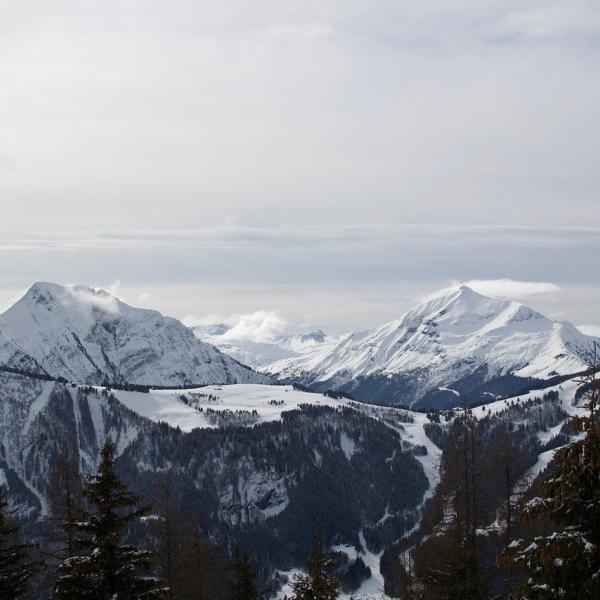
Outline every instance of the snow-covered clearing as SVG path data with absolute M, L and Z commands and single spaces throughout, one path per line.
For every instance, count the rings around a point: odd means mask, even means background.
M 476 418 L 480 418 L 500 412 L 506 408 L 512 403 L 524 403 L 528 400 L 536 398 L 541 398 L 546 394 L 552 391 L 558 392 L 561 402 L 563 410 L 570 415 L 581 414 L 581 408 L 574 405 L 573 401 L 575 396 L 575 392 L 579 385 L 573 378 L 560 384 L 546 388 L 537 390 L 533 390 L 525 394 L 500 400 L 481 406 L 472 409 L 472 413 Z
M 114 395 L 127 407 L 137 413 L 155 422 L 164 422 L 174 427 L 178 427 L 185 431 L 190 431 L 195 428 L 208 426 L 203 416 L 197 411 L 183 403 L 179 398 L 180 390 L 172 391 L 152 391 L 148 393 L 113 390 Z
M 256 411 L 258 423 L 280 420 L 283 412 L 294 410 L 303 404 L 338 407 L 348 404 L 343 400 L 338 400 L 319 394 L 295 390 L 292 386 L 275 386 L 259 384 L 235 384 L 231 385 L 214 385 L 191 389 L 152 390 L 148 393 L 113 390 L 114 395 L 129 408 L 139 414 L 157 422 L 161 421 L 185 431 L 190 431 L 195 428 L 214 428 L 219 427 L 202 412 L 209 410 L 223 413 L 242 411 L 250 413 Z M 190 402 L 191 406 L 182 400 L 182 395 Z

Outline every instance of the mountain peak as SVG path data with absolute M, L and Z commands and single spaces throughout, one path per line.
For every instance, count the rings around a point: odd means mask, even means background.
M 311 342 L 322 343 L 325 341 L 326 335 L 321 329 L 318 329 L 313 331 L 306 334 L 302 334 L 300 337 L 300 342 Z
M 49 282 L 34 282 L 29 288 L 23 297 L 32 297 L 54 295 L 61 292 L 65 288 L 57 284 Z
M 37 365 L 36 370 L 55 376 L 86 383 L 100 383 L 106 380 L 116 383 L 131 383 L 162 386 L 219 383 L 264 383 L 267 379 L 219 352 L 215 347 L 196 339 L 192 331 L 175 319 L 163 316 L 157 311 L 131 307 L 107 291 L 83 285 L 64 286 L 47 282 L 35 282 L 25 295 L 0 316 L 0 365 L 16 366 Z
M 502 393 L 523 387 L 525 382 L 534 378 L 542 380 L 558 375 L 574 374 L 584 368 L 591 348 L 591 339 L 570 327 L 553 322 L 531 308 L 514 301 L 490 298 L 480 294 L 468 286 L 462 285 L 429 298 L 406 313 L 398 320 L 368 330 L 345 335 L 338 343 L 310 356 L 281 361 L 268 366 L 266 370 L 284 380 L 294 380 L 317 389 L 339 389 L 363 399 L 410 404 L 431 402 L 436 390 L 447 387 L 467 391 L 477 398 L 476 394 L 498 390 Z
M 489 298 L 477 292 L 472 288 L 465 284 L 461 284 L 457 289 L 457 293 L 460 297 L 479 298 Z
M 62 285 L 50 282 L 35 282 L 30 287 L 23 297 L 43 297 L 60 299 L 68 296 L 85 295 L 106 299 L 108 298 L 117 299 L 113 294 L 101 288 L 96 288 L 86 285 Z

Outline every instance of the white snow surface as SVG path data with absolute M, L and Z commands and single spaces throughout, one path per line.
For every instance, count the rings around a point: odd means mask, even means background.
M 503 410 L 511 403 L 523 403 L 528 400 L 536 398 L 540 398 L 547 393 L 554 391 L 558 392 L 562 408 L 568 415 L 577 415 L 583 413 L 582 409 L 574 404 L 575 393 L 580 384 L 573 379 L 569 379 L 559 384 L 542 389 L 533 390 L 527 393 L 492 402 L 472 409 L 473 415 L 478 419 L 490 414 L 494 414 Z
M 61 376 L 70 381 L 85 383 L 97 383 L 119 379 L 128 383 L 163 386 L 214 383 L 266 383 L 269 379 L 238 363 L 209 344 L 199 341 L 190 330 L 177 320 L 163 315 L 156 311 L 131 307 L 105 291 L 82 286 L 65 287 L 50 283 L 35 283 L 24 296 L 0 316 L 0 365 L 44 371 L 56 377 Z
M 325 347 L 308 356 L 285 359 L 266 366 L 263 370 L 283 379 L 297 377 L 308 378 L 312 383 L 333 382 L 333 386 L 340 386 L 357 378 L 378 375 L 387 376 L 425 372 L 424 390 L 448 387 L 454 382 L 473 373 L 479 367 L 486 367 L 490 377 L 508 374 L 545 379 L 557 374 L 566 375 L 583 370 L 592 354 L 594 338 L 583 334 L 568 322 L 553 322 L 531 308 L 514 301 L 491 299 L 477 293 L 467 286 L 462 286 L 456 290 L 429 300 L 412 309 L 399 319 L 373 329 L 346 335 L 333 347 Z
M 337 407 L 347 405 L 347 401 L 330 398 L 323 395 L 295 390 L 292 386 L 280 386 L 257 384 L 234 384 L 230 385 L 214 385 L 191 389 L 152 390 L 148 393 L 113 390 L 113 394 L 124 404 L 133 411 L 154 421 L 161 421 L 187 432 L 195 428 L 215 428 L 219 426 L 209 420 L 204 412 L 199 412 L 197 408 L 210 409 L 217 412 L 235 411 L 257 412 L 256 423 L 279 420 L 283 412 L 294 410 L 303 404 Z M 190 407 L 180 399 L 183 395 L 195 405 Z M 217 399 L 208 399 L 209 395 Z

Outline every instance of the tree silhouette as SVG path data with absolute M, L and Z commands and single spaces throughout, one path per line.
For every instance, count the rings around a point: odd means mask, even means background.
M 60 576 L 57 581 L 55 598 L 59 600 L 81 598 L 91 598 L 105 600 L 117 600 L 162 597 L 165 592 L 157 578 L 144 575 L 150 569 L 152 553 L 134 546 L 122 544 L 121 532 L 129 523 L 148 513 L 149 507 L 138 507 L 140 498 L 131 493 L 118 478 L 114 470 L 114 444 L 109 440 L 101 450 L 101 461 L 97 474 L 90 478 L 84 486 L 84 495 L 91 509 L 85 511 L 81 519 L 67 522 L 65 527 L 76 532 L 78 553 L 67 558 L 59 566 Z

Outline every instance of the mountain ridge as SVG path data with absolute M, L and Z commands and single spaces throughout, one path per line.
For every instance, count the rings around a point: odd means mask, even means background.
M 66 286 L 45 282 L 37 282 L 32 285 L 22 298 L 0 315 L 0 365 L 85 383 L 126 383 L 163 386 L 173 386 L 194 384 L 265 383 L 269 381 L 268 375 L 259 374 L 208 344 L 198 340 L 191 331 L 176 319 L 164 316 L 156 310 L 131 307 L 106 291 L 84 286 Z
M 515 301 L 487 298 L 464 285 L 456 289 L 429 299 L 408 311 L 400 318 L 377 327 L 345 335 L 334 347 L 315 352 L 312 356 L 287 359 L 270 364 L 263 370 L 283 381 L 292 381 L 317 389 L 334 389 L 350 393 L 363 400 L 369 393 L 371 400 L 414 406 L 445 407 L 453 401 L 452 392 L 473 396 L 468 402 L 480 401 L 482 394 L 505 394 L 514 392 L 523 382 L 544 380 L 557 375 L 566 375 L 583 370 L 592 354 L 594 338 L 580 332 L 569 322 L 553 322 L 534 309 Z

